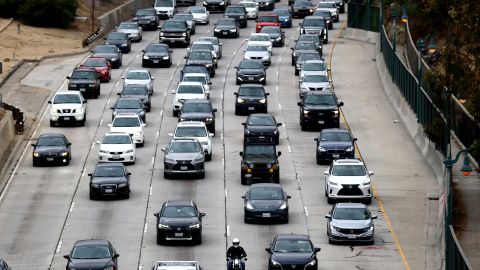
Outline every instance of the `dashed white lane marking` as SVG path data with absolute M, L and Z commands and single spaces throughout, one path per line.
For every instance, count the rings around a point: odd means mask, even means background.
M 72 212 L 74 208 L 75 204 L 75 201 L 73 201 L 70 207 L 69 212 Z
M 81 177 L 82 179 L 85 175 L 85 170 L 83 170 Z
M 107 101 L 107 105 L 110 104 L 111 99 L 109 98 Z
M 226 81 L 226 77 L 223 78 L 223 83 L 227 82 Z
M 221 135 L 221 139 L 223 142 L 224 138 L 224 133 L 222 131 Z
M 153 191 L 153 187 L 151 186 L 150 185 L 149 192 L 149 196 L 152 196 Z
M 174 77 L 174 76 L 173 74 L 170 78 L 170 81 L 172 81 Z
M 92 142 L 91 147 L 92 150 L 94 148 L 95 142 Z
M 163 116 L 163 111 L 164 113 L 163 108 L 160 113 L 160 116 Z M 157 139 L 158 137 L 158 130 L 157 132 Z
M 307 206 L 304 207 L 305 213 L 305 215 L 308 216 L 309 214 Z
M 141 263 L 138 268 L 138 270 L 142 270 L 143 266 Z
M 220 118 L 223 118 L 223 110 L 220 114 Z
M 103 117 L 100 121 L 100 127 L 103 123 Z
M 119 81 L 118 81 L 115 83 L 115 87 L 117 87 L 119 85 Z
M 164 96 L 167 96 L 167 92 L 166 93 L 165 91 Z
M 277 78 L 279 75 L 279 71 L 276 72 Z
M 181 59 L 180 59 L 177 64 L 177 66 L 181 66 L 180 65 L 182 61 Z M 173 79 L 173 74 L 172 77 Z
M 61 249 L 62 243 L 63 243 L 61 239 L 58 244 L 56 249 L 56 253 L 59 253 Z
M 291 149 L 290 145 L 287 145 L 288 151 L 290 153 L 291 153 Z
M 221 97 L 222 100 L 224 96 L 224 95 L 222 92 Z
M 282 109 L 282 107 L 280 103 L 278 105 L 279 109 Z
M 225 159 L 223 157 L 222 159 L 222 164 L 223 168 L 225 164 Z
M 140 55 L 141 54 L 137 54 L 135 58 L 138 59 L 138 58 Z
M 228 224 L 227 226 L 227 236 L 231 235 L 230 234 L 230 228 Z
M 208 33 L 212 30 L 210 29 L 205 32 Z
M 276 88 L 276 92 L 280 91 L 279 90 L 279 86 L 277 84 Z
M 144 234 L 146 234 L 148 230 L 148 223 L 146 222 L 144 226 Z
M 227 199 L 228 194 L 227 189 L 225 189 L 225 196 Z
M 159 136 L 159 131 L 157 131 L 156 136 L 157 139 Z M 161 112 L 161 116 L 163 113 L 163 109 Z
M 155 159 L 155 157 L 152 157 L 151 159 L 151 163 L 153 166 Z

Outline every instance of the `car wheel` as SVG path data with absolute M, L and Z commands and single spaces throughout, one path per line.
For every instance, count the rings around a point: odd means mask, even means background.
M 299 70 L 295 68 L 295 75 L 298 76 L 299 74 Z
M 55 127 L 56 124 L 55 121 L 50 120 L 50 127 Z
M 147 107 L 146 111 L 149 112 L 151 111 L 151 107 L 150 103 Z
M 249 221 L 245 215 L 244 216 L 244 223 L 247 224 L 249 223 Z
M 129 190 L 124 194 L 123 198 L 125 199 L 129 199 L 130 197 L 130 190 Z
M 240 85 L 242 83 L 238 80 L 236 80 L 236 85 Z
M 83 126 L 81 127 L 85 126 L 86 119 L 84 117 L 84 119 L 80 121 L 80 126 Z
M 199 175 L 200 180 L 201 179 L 204 179 L 205 177 L 205 172 L 201 172 Z
M 173 115 L 174 117 L 178 117 L 178 112 L 174 110 L 173 113 Z
M 280 183 L 280 179 L 279 172 L 280 171 L 275 172 L 272 178 L 274 183 L 278 184 Z
M 289 217 L 287 216 L 283 221 L 284 224 L 288 224 L 289 222 Z
M 301 127 L 302 132 L 303 131 L 307 131 L 307 128 L 305 124 L 300 123 Z
M 335 243 L 329 236 L 329 241 L 328 239 L 329 244 L 335 244 Z
M 161 238 L 158 232 L 157 233 L 157 244 L 160 245 L 164 243 L 164 239 Z
M 201 245 L 202 243 L 202 234 L 200 233 L 195 242 L 197 243 L 195 244 Z
M 167 64 L 167 67 L 171 67 L 172 63 L 172 62 L 171 58 L 169 64 Z
M 327 197 L 327 203 L 330 204 L 334 204 L 335 203 L 334 199 L 333 199 L 329 197 Z
M 364 199 L 364 202 L 366 205 L 370 205 L 372 202 L 372 197 L 368 197 L 370 198 Z
M 212 159 L 212 153 L 208 154 L 205 155 L 205 160 L 207 161 L 211 161 Z
M 35 159 L 34 158 L 32 163 L 34 164 L 31 164 L 35 167 L 38 167 L 40 165 L 38 161 Z
M 266 78 L 262 83 L 262 85 L 266 85 Z
M 322 164 L 321 160 L 317 158 L 316 161 L 317 165 L 322 165 Z
M 140 143 L 137 145 L 140 147 L 144 147 L 144 142 Z
M 96 199 L 95 195 L 91 192 L 89 194 L 89 199 L 91 200 L 95 200 Z
M 374 245 L 374 239 L 373 238 L 365 243 L 367 243 L 367 245 Z
M 70 162 L 70 158 L 66 159 L 66 162 L 64 164 L 64 166 L 68 166 Z
M 164 178 L 166 179 L 170 178 L 170 175 L 168 173 L 164 172 Z
M 146 63 L 144 62 L 142 62 L 142 67 L 145 67 L 143 68 L 147 67 Z
M 247 185 L 248 183 L 247 179 L 245 177 L 243 172 L 241 172 L 241 184 L 243 185 Z
M 235 109 L 235 115 L 239 115 L 240 114 L 238 109 L 236 107 Z

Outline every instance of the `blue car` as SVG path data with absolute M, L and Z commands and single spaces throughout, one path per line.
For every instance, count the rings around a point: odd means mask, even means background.
M 282 28 L 291 28 L 292 26 L 292 16 L 289 9 L 286 7 L 284 8 L 275 8 L 273 11 L 274 13 L 278 15 L 279 19 L 281 24 L 280 24 Z

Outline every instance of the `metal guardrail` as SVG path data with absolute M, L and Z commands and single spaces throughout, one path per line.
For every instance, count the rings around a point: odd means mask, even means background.
M 465 270 L 469 270 L 473 269 L 470 264 L 467 258 L 462 249 L 454 231 L 453 226 L 449 226 L 449 229 L 447 233 L 447 241 L 446 246 L 450 248 L 447 249 L 447 255 L 448 257 L 446 261 L 447 265 L 446 269 Z

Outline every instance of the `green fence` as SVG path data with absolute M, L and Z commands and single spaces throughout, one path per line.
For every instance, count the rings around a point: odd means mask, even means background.
M 362 29 L 370 31 L 379 32 L 380 27 L 381 23 L 380 11 L 380 7 L 371 6 L 371 0 L 351 0 L 348 4 L 348 27 Z
M 457 239 L 454 231 L 453 226 L 449 226 L 449 230 L 447 236 L 447 247 L 449 247 L 447 251 L 447 255 L 448 257 L 446 261 L 447 263 L 446 269 L 463 270 L 468 270 L 473 269 L 469 264 L 469 262 L 465 259 L 466 257 Z

